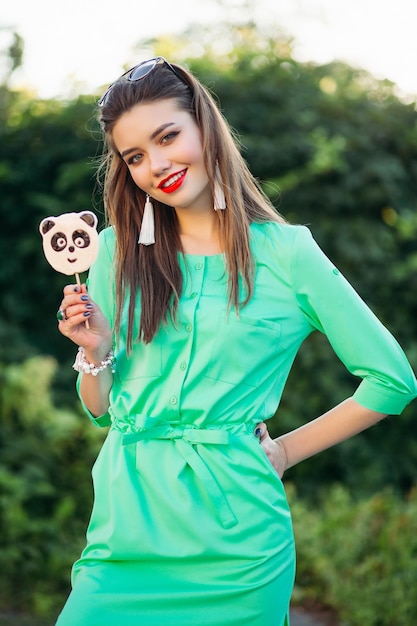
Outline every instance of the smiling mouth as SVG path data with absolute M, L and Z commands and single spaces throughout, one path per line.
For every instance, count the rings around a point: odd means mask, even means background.
M 67 258 L 67 261 L 70 263 L 75 263 L 77 259 L 76 258 L 74 259 Z
M 188 170 L 185 169 L 172 175 L 162 180 L 158 186 L 160 190 L 166 193 L 171 193 L 177 190 L 182 184 L 186 176 Z

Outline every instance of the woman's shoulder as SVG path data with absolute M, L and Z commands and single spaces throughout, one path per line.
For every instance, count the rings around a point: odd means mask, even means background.
M 115 231 L 114 227 L 110 226 L 111 227 L 107 227 L 100 231 L 99 236 L 99 244 L 101 253 L 107 253 L 112 259 L 116 243 L 116 238 Z
M 253 222 L 250 228 L 252 244 L 255 250 L 271 250 L 288 252 L 292 250 L 297 241 L 302 240 L 311 239 L 311 232 L 307 226 L 285 222 L 271 221 L 264 222 Z
M 114 226 L 109 226 L 102 229 L 99 234 L 99 238 L 107 243 L 112 243 L 114 246 L 116 238 Z

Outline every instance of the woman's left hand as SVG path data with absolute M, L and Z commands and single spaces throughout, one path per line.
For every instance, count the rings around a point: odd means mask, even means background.
M 270 436 L 265 422 L 260 422 L 255 428 L 255 435 L 259 437 L 260 443 L 266 455 L 281 479 L 287 467 L 287 455 L 284 446 L 280 440 L 278 439 L 273 440 Z

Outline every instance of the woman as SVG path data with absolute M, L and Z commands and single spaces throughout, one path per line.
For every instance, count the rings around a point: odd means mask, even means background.
M 73 569 L 73 590 L 58 621 L 59 626 L 195 626 L 283 626 L 288 623 L 288 610 L 294 577 L 294 545 L 290 515 L 281 480 L 285 469 L 367 428 L 389 414 L 398 414 L 417 394 L 416 380 L 400 347 L 316 245 L 306 227 L 290 225 L 276 213 L 256 185 L 210 95 L 190 73 L 158 56 L 137 66 L 111 85 L 98 104 L 106 142 L 104 197 L 110 226 L 101 233 L 100 255 L 90 271 L 89 288 L 67 285 L 60 308 L 59 330 L 80 347 L 74 367 L 80 372 L 78 387 L 85 410 L 96 425 L 111 427 L 93 470 L 95 500 L 85 549 Z M 363 379 L 354 395 L 322 416 L 272 442 L 263 423 L 274 414 L 295 355 L 303 340 L 316 329 L 326 334 L 346 368 Z

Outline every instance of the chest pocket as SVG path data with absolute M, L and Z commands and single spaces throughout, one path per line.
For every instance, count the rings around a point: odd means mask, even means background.
M 219 316 L 216 332 L 212 339 L 209 362 L 206 377 L 231 384 L 241 384 L 252 387 L 258 387 L 276 369 L 281 335 L 281 324 L 277 322 L 254 318 L 241 314 L 238 318 L 233 311 L 227 315 L 225 311 Z
M 150 378 L 155 378 L 162 375 L 162 351 L 160 346 L 139 344 L 137 343 L 133 345 L 132 352 L 128 358 L 124 349 L 116 358 L 117 368 L 117 374 L 121 380 L 143 379 Z
M 120 380 L 147 379 L 156 378 L 162 376 L 162 344 L 161 339 L 157 334 L 150 344 L 146 344 L 142 341 L 139 342 L 134 340 L 131 354 L 127 357 L 124 334 L 121 336 L 116 353 L 116 373 Z

